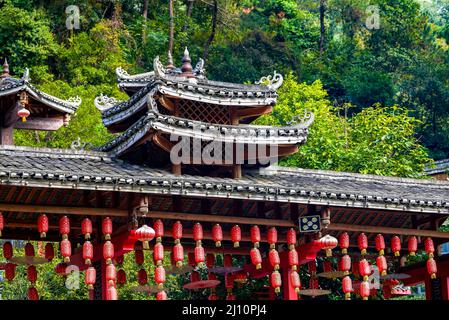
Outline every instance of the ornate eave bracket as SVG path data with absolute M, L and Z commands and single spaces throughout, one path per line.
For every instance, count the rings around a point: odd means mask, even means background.
M 100 94 L 100 96 L 98 96 L 94 99 L 94 103 L 97 109 L 101 112 L 102 112 L 108 109 L 121 102 L 115 98 L 106 96 L 107 95 Z
M 283 76 L 275 71 L 274 70 L 274 74 L 262 77 L 260 80 L 255 82 L 255 84 L 267 86 L 270 90 L 275 91 L 279 88 L 280 88 L 283 83 Z

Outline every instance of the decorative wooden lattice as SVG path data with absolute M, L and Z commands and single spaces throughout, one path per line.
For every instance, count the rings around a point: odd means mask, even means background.
M 222 124 L 231 124 L 230 110 L 228 107 L 209 104 L 196 101 L 188 100 L 180 100 L 177 104 L 177 108 L 179 116 L 183 118 L 205 122 L 209 123 Z

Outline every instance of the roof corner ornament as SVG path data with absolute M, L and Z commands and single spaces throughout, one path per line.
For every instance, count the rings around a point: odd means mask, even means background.
M 92 143 L 88 142 L 81 142 L 81 140 L 79 136 L 78 138 L 71 143 L 70 149 L 75 150 L 83 150 L 92 149 L 93 145 Z
M 166 73 L 166 70 L 163 65 L 160 61 L 159 56 L 156 56 L 156 57 L 153 62 L 154 74 L 158 77 L 165 77 Z
M 112 107 L 118 103 L 120 102 L 120 101 L 112 97 L 109 97 L 101 93 L 99 97 L 98 95 L 94 100 L 94 103 L 97 109 L 101 111 L 102 112 Z
M 291 120 L 287 123 L 289 126 L 293 126 L 308 127 L 313 123 L 314 119 L 314 114 L 306 109 L 305 109 L 303 114 L 302 115 L 300 114 L 293 116 Z
M 68 103 L 76 107 L 79 107 L 81 105 L 82 101 L 82 99 L 78 96 L 74 97 L 71 97 L 66 100 Z
M 119 79 L 126 79 L 130 77 L 129 73 L 120 66 L 116 68 L 116 75 L 117 75 Z
M 25 68 L 25 70 L 21 79 L 21 80 L 29 82 L 28 81 L 30 80 L 30 76 L 29 69 L 27 68 Z
M 193 73 L 198 76 L 197 77 L 201 78 L 205 78 L 205 62 L 201 57 L 193 70 Z
M 260 80 L 255 82 L 255 84 L 261 85 L 265 85 L 271 90 L 275 91 L 282 85 L 283 81 L 283 76 L 275 71 L 273 75 L 263 76 Z

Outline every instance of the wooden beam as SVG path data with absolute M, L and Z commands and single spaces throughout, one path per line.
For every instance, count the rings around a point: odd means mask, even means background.
M 449 233 L 442 232 L 431 230 L 413 229 L 393 228 L 389 227 L 371 226 L 364 225 L 344 224 L 331 223 L 328 227 L 328 230 L 343 231 L 357 232 L 372 233 L 378 233 L 400 235 L 410 235 L 426 237 L 439 238 L 449 239 Z
M 25 122 L 18 121 L 15 125 L 14 128 L 19 129 L 32 130 L 36 130 L 55 131 L 62 127 L 64 122 L 63 120 L 63 116 L 59 117 L 51 118 L 44 118 L 38 117 L 34 118 L 30 118 Z
M 127 210 L 125 210 L 114 208 L 101 208 L 79 207 L 50 206 L 36 205 L 5 204 L 0 204 L 0 211 L 24 212 L 31 213 L 46 213 L 51 214 L 74 215 L 80 215 L 103 216 L 110 216 L 125 217 L 128 215 Z

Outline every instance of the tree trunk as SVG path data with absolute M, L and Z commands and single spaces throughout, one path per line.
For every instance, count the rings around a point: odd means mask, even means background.
M 174 0 L 169 0 L 169 46 L 168 51 L 169 51 L 171 55 L 173 55 L 173 51 L 174 33 L 174 14 L 173 10 Z
M 322 56 L 324 52 L 325 40 L 325 31 L 326 33 L 325 26 L 325 10 L 326 0 L 320 0 L 320 5 L 319 9 L 320 15 L 320 46 L 319 44 L 320 52 L 320 56 Z
M 206 43 L 204 50 L 203 56 L 203 60 L 206 62 L 209 52 L 209 48 L 213 41 L 215 37 L 217 24 L 218 6 L 218 0 L 214 0 L 213 12 L 212 17 L 212 28 L 211 33 Z
M 147 21 L 148 15 L 148 0 L 144 0 L 143 6 L 143 10 L 142 15 L 145 21 L 146 19 Z

